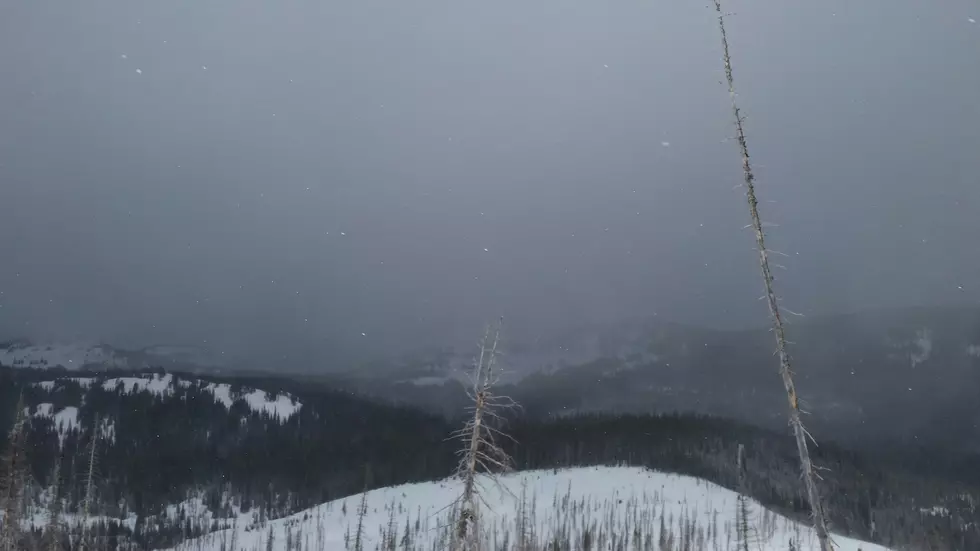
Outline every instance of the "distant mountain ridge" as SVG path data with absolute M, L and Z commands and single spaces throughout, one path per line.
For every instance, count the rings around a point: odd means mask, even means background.
M 20 396 L 29 431 L 30 491 L 25 494 L 28 507 L 42 507 L 52 493 L 52 465 L 59 455 L 68 469 L 60 483 L 66 514 L 77 515 L 85 493 L 84 475 L 90 441 L 98 434 L 97 517 L 117 520 L 104 531 L 110 536 L 129 534 L 143 548 L 167 547 L 218 528 L 243 512 L 265 520 L 303 513 L 304 509 L 368 489 L 406 482 L 442 479 L 457 466 L 456 443 L 446 439 L 459 424 L 438 416 L 372 402 L 345 392 L 284 377 L 245 378 L 164 371 L 69 371 L 58 369 L 4 369 L 0 368 L 0 422 L 0 455 Z M 733 461 L 737 447 L 744 444 L 748 492 L 782 514 L 804 520 L 808 508 L 799 496 L 798 466 L 792 440 L 776 432 L 728 420 L 688 415 L 647 416 L 591 415 L 544 421 L 524 417 L 511 420 L 505 445 L 520 468 L 550 468 L 629 463 L 700 477 L 733 489 L 738 476 Z M 911 543 L 926 535 L 943 551 L 980 546 L 974 503 L 980 502 L 980 483 L 972 464 L 925 450 L 899 449 L 882 460 L 856 454 L 825 440 L 813 453 L 818 464 L 831 467 L 824 483 L 828 510 L 839 532 L 868 539 L 873 517 L 881 544 Z
M 37 343 L 27 339 L 16 339 L 0 342 L 0 365 L 14 367 L 42 369 L 60 367 L 70 370 L 93 369 L 142 369 L 165 366 L 171 369 L 218 368 L 228 364 L 221 354 L 214 354 L 202 347 L 183 345 L 152 345 L 137 349 L 124 349 L 102 343 L 96 344 L 81 342 L 59 343 Z
M 980 447 L 980 367 L 980 308 L 923 307 L 889 309 L 795 320 L 788 330 L 798 387 L 814 430 L 829 437 L 866 443 L 898 440 L 906 444 L 964 447 L 974 453 Z M 687 411 L 729 417 L 774 428 L 785 427 L 786 401 L 777 373 L 773 338 L 768 328 L 728 331 L 649 320 L 577 331 L 547 342 L 506 346 L 499 366 L 512 375 L 503 379 L 500 391 L 520 401 L 531 415 L 550 417 L 586 412 L 658 412 Z M 464 404 L 451 398 L 465 382 L 474 351 L 442 350 L 364 367 L 336 378 L 338 384 L 384 399 L 451 413 Z
M 980 307 L 919 307 L 887 309 L 811 318 L 794 318 L 788 330 L 799 392 L 806 409 L 813 414 L 806 419 L 816 435 L 871 446 L 894 442 L 980 452 L 980 376 Z M 728 417 L 776 429 L 785 427 L 786 400 L 778 377 L 772 336 L 768 327 L 742 330 L 720 330 L 651 319 L 582 327 L 558 337 L 527 342 L 505 335 L 499 389 L 522 403 L 528 415 L 543 418 L 590 412 L 646 413 L 689 412 Z M 306 381 L 319 381 L 380 400 L 418 407 L 452 416 L 466 405 L 460 387 L 467 384 L 476 347 L 468 348 L 432 348 L 339 372 L 304 374 L 300 365 L 276 365 L 275 373 Z M 153 346 L 129 351 L 105 345 L 42 345 L 19 340 L 0 344 L 0 365 L 37 368 L 142 369 L 155 367 L 204 373 L 247 373 L 198 347 Z

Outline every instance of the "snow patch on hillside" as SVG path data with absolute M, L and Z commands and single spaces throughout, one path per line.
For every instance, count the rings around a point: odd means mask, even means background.
M 108 418 L 101 418 L 99 425 L 99 438 L 111 444 L 115 444 L 116 442 L 115 421 Z
M 0 365 L 41 369 L 61 366 L 67 369 L 80 369 L 85 366 L 97 365 L 101 367 L 124 367 L 128 365 L 127 359 L 118 357 L 112 349 L 106 346 L 77 343 L 62 344 L 37 345 L 27 342 L 5 343 L 0 349 Z
M 244 401 L 253 412 L 265 413 L 282 422 L 286 421 L 302 408 L 302 403 L 287 393 L 274 394 L 260 389 L 249 389 L 238 392 L 233 391 L 231 385 L 223 383 L 205 383 L 199 380 L 178 379 L 169 374 L 149 374 L 141 376 L 115 377 L 104 379 L 93 377 L 85 378 L 73 377 L 33 383 L 34 387 L 43 389 L 49 392 L 55 392 L 61 387 L 63 382 L 74 382 L 87 389 L 96 383 L 104 392 L 114 392 L 119 391 L 125 394 L 149 393 L 165 399 L 174 396 L 178 388 L 190 388 L 196 385 L 205 391 L 213 394 L 215 401 L 230 409 L 233 403 L 240 399 Z
M 130 394 L 138 392 L 148 392 L 160 396 L 167 396 L 173 394 L 174 390 L 173 381 L 173 377 L 170 373 L 163 375 L 153 375 L 152 378 L 142 377 L 125 377 L 108 379 L 101 384 L 104 391 L 113 391 L 121 386 L 124 393 Z
M 155 345 L 136 350 L 118 348 L 105 344 L 95 344 L 82 342 L 39 344 L 24 340 L 16 340 L 0 343 L 0 365 L 15 367 L 42 369 L 60 367 L 71 370 L 84 368 L 107 369 L 141 369 L 165 365 L 169 366 L 218 367 L 226 364 L 228 360 L 223 354 L 213 354 L 206 349 L 195 346 L 165 345 Z
M 398 382 L 410 384 L 417 386 L 434 386 L 443 385 L 455 380 L 454 378 L 447 376 L 424 376 L 401 381 Z
M 222 383 L 211 383 L 203 388 L 214 395 L 215 401 L 230 409 L 233 403 L 239 398 L 244 399 L 252 410 L 260 413 L 264 412 L 281 421 L 285 421 L 301 409 L 302 404 L 292 397 L 284 394 L 274 396 L 263 390 L 252 390 L 248 392 L 236 394 L 232 392 L 230 385 Z
M 499 548 L 505 537 L 515 542 L 515 514 L 519 507 L 522 489 L 526 489 L 528 517 L 535 520 L 534 532 L 543 538 L 564 527 L 573 543 L 581 540 L 584 530 L 590 529 L 594 546 L 599 528 L 630 537 L 633 526 L 643 526 L 654 542 L 658 541 L 661 518 L 668 531 L 679 537 L 682 523 L 694 524 L 702 529 L 714 525 L 721 549 L 734 532 L 730 525 L 734 517 L 737 493 L 696 478 L 625 467 L 599 467 L 549 471 L 528 471 L 501 477 L 499 487 L 484 480 L 486 506 L 483 510 L 484 526 L 488 529 L 491 548 Z M 362 495 L 356 495 L 324 504 L 262 526 L 254 510 L 224 524 L 231 527 L 182 544 L 176 550 L 218 551 L 234 540 L 238 548 L 283 551 L 302 534 L 301 547 L 343 550 L 345 535 L 353 532 Z M 434 548 L 449 517 L 449 508 L 461 492 L 461 482 L 455 478 L 436 482 L 400 485 L 366 492 L 367 512 L 364 519 L 365 548 L 373 549 L 381 543 L 382 534 L 393 520 L 399 539 L 409 525 L 413 547 L 425 549 Z M 767 518 L 769 522 L 756 526 L 759 551 L 785 551 L 794 538 L 800 551 L 815 551 L 819 548 L 812 528 L 764 510 L 758 503 L 748 500 L 752 520 Z M 888 551 L 883 547 L 840 536 L 834 536 L 839 551 Z
M 921 329 L 916 332 L 916 337 L 914 342 L 918 350 L 911 355 L 912 368 L 922 363 L 929 359 L 933 347 L 932 332 L 928 329 Z
M 52 403 L 41 403 L 36 406 L 33 412 L 28 411 L 29 415 L 34 418 L 44 418 L 51 419 L 59 438 L 60 445 L 64 446 L 64 441 L 66 437 L 70 432 L 79 428 L 78 412 L 78 408 L 73 406 L 66 407 L 56 412 Z

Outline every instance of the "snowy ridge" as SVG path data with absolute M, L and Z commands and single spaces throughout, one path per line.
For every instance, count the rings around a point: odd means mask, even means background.
M 252 410 L 258 412 L 264 412 L 282 421 L 287 419 L 297 412 L 303 405 L 290 396 L 282 394 L 274 397 L 265 391 L 257 389 L 233 395 L 230 385 L 210 383 L 203 388 L 214 394 L 215 401 L 221 403 L 230 409 L 233 403 L 239 398 L 243 398 Z
M 170 373 L 163 375 L 153 375 L 152 378 L 136 377 L 110 378 L 103 382 L 102 388 L 107 391 L 111 391 L 121 388 L 124 393 L 148 392 L 160 396 L 165 396 L 172 395 L 175 389 L 173 384 L 173 377 Z
M 226 362 L 224 356 L 212 354 L 206 350 L 195 346 L 156 345 L 137 350 L 125 350 L 108 345 L 77 342 L 73 343 L 57 343 L 39 344 L 24 340 L 17 340 L 0 343 L 0 365 L 23 368 L 43 369 L 59 367 L 71 370 L 87 368 L 104 369 L 142 369 L 157 366 L 171 366 L 175 364 L 183 366 L 206 367 L 222 366 Z
M 163 375 L 149 374 L 139 376 L 103 378 L 99 377 L 68 377 L 47 381 L 36 382 L 31 385 L 51 392 L 57 392 L 61 385 L 67 383 L 75 383 L 86 389 L 96 384 L 106 392 L 120 392 L 130 394 L 146 392 L 164 398 L 174 397 L 178 388 L 189 388 L 194 386 L 213 394 L 215 402 L 222 404 L 229 410 L 236 401 L 243 400 L 253 412 L 268 414 L 283 423 L 299 411 L 303 404 L 294 397 L 284 392 L 276 394 L 259 389 L 244 389 L 239 392 L 233 391 L 231 385 L 223 383 L 211 383 L 198 380 L 179 379 L 168 373 Z M 51 416 L 51 404 L 41 404 L 33 415 Z M 112 427 L 102 427 L 108 434 L 112 431 Z M 49 406 L 42 413 L 42 406 Z
M 0 346 L 0 365 L 38 369 L 60 367 L 68 369 L 80 369 L 86 366 L 95 365 L 109 367 L 129 367 L 129 361 L 125 358 L 119 357 L 114 350 L 107 346 L 77 343 L 63 344 L 38 345 L 24 341 L 18 341 Z
M 491 549 L 500 549 L 505 541 L 514 543 L 522 493 L 533 533 L 542 541 L 563 532 L 576 550 L 584 538 L 590 538 L 594 549 L 609 548 L 609 541 L 602 545 L 601 534 L 633 538 L 639 528 L 645 541 L 656 543 L 661 536 L 660 528 L 678 543 L 684 526 L 694 531 L 706 550 L 719 551 L 734 549 L 736 493 L 697 478 L 626 467 L 602 467 L 520 472 L 500 478 L 500 487 L 484 480 L 484 526 Z M 176 546 L 174 551 L 219 551 L 234 543 L 236 549 L 269 549 L 273 551 L 292 549 L 344 549 L 346 537 L 353 537 L 362 494 L 326 503 L 288 517 L 261 524 L 255 511 L 225 521 L 225 529 Z M 437 482 L 400 485 L 366 492 L 365 549 L 374 549 L 382 543 L 389 526 L 393 526 L 401 550 L 406 532 L 410 541 L 408 549 L 438 549 L 453 503 L 461 491 L 461 482 L 453 478 Z M 817 551 L 817 541 L 811 528 L 766 510 L 754 500 L 748 500 L 750 526 L 754 541 L 752 548 L 761 551 L 786 551 L 793 539 L 799 551 Z M 889 551 L 884 547 L 841 536 L 833 537 L 839 551 Z

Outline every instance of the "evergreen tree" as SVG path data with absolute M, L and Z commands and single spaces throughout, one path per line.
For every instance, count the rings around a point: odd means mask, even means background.
M 14 422 L 8 434 L 6 450 L 0 460 L 0 508 L 4 513 L 0 526 L 0 551 L 17 551 L 22 535 L 20 523 L 25 488 L 29 474 L 29 467 L 26 446 L 26 419 L 23 395 L 21 394 L 16 406 Z

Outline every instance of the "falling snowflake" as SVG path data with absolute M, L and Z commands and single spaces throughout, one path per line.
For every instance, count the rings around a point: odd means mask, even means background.
M 202 65 L 202 70 L 207 70 L 207 66 L 206 65 Z
M 362 336 L 366 336 L 366 333 L 364 332 L 361 333 Z
M 609 67 L 608 64 L 604 64 L 604 68 L 608 68 Z
M 142 74 L 142 70 L 138 68 L 136 70 L 137 75 L 138 74 Z
M 122 59 L 126 59 L 129 57 L 125 54 L 121 54 L 120 57 Z
M 488 248 L 484 248 L 484 251 L 487 252 L 488 252 Z
M 973 18 L 968 18 L 968 22 L 972 23 L 976 23 L 976 20 Z
M 664 147 L 670 147 L 670 142 L 666 141 L 662 141 L 661 144 Z

